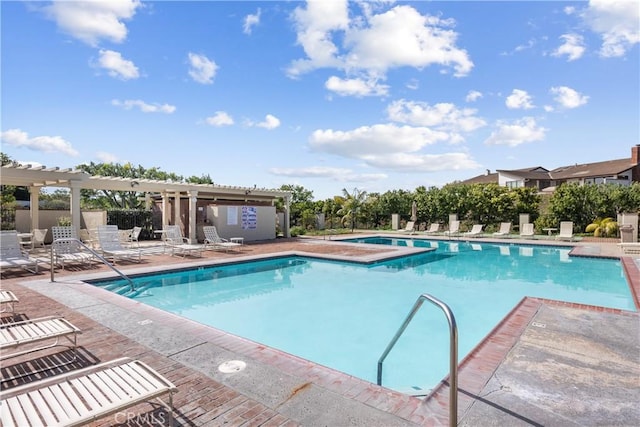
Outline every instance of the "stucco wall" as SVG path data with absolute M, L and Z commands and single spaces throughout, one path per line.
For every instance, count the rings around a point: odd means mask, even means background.
M 207 208 L 207 224 L 215 225 L 220 236 L 227 239 L 234 237 L 242 237 L 247 241 L 254 241 L 276 239 L 276 211 L 274 206 L 243 206 L 209 205 Z

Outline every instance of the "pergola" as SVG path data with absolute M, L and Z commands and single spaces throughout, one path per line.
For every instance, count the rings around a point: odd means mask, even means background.
M 38 228 L 39 218 L 39 194 L 42 187 L 64 187 L 70 189 L 70 211 L 72 222 L 79 235 L 81 213 L 80 206 L 80 189 L 144 192 L 148 208 L 153 195 L 160 195 L 162 199 L 162 222 L 164 226 L 170 223 L 170 199 L 175 198 L 174 224 L 180 224 L 180 198 L 185 195 L 189 200 L 189 235 L 192 240 L 196 237 L 196 203 L 199 197 L 214 200 L 236 201 L 245 203 L 258 202 L 272 202 L 281 197 L 285 202 L 285 224 L 283 224 L 283 232 L 286 238 L 290 236 L 289 212 L 291 197 L 291 192 L 268 189 L 217 185 L 213 184 L 197 184 L 157 180 L 100 176 L 93 176 L 83 171 L 72 169 L 48 168 L 44 166 L 11 164 L 1 166 L 0 185 L 10 185 L 28 187 L 30 192 L 30 211 L 31 229 Z

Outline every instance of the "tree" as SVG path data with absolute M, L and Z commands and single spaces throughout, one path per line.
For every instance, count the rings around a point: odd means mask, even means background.
M 313 192 L 304 188 L 303 186 L 295 185 L 282 185 L 279 190 L 291 192 L 290 214 L 289 212 L 290 220 L 292 225 L 304 226 L 306 227 L 305 223 L 308 223 L 310 214 L 309 212 L 314 215 L 314 223 L 315 221 L 315 215 L 313 197 Z
M 342 222 L 343 224 L 351 223 L 351 230 L 354 231 L 359 216 L 363 212 L 361 212 L 366 195 L 366 191 L 361 191 L 356 188 L 350 193 L 345 189 L 342 190 L 345 201 L 342 208 L 337 213 L 342 216 Z

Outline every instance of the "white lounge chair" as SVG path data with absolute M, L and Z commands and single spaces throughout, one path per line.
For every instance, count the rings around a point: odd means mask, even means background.
M 476 237 L 481 235 L 482 233 L 483 228 L 484 224 L 474 224 L 471 230 L 467 232 L 462 233 L 462 236 L 467 237 Z
M 181 256 L 191 255 L 195 253 L 202 257 L 202 250 L 204 249 L 204 245 L 196 244 L 190 244 L 188 239 L 182 235 L 182 231 L 179 225 L 168 225 L 164 227 L 165 233 L 164 232 L 165 245 L 171 249 L 171 254 L 172 256 L 177 253 L 183 255 Z
M 87 264 L 96 261 L 96 257 L 90 252 L 85 250 L 79 242 L 74 227 L 70 226 L 52 226 L 53 241 L 51 247 L 54 254 L 54 263 L 64 268 L 66 264 L 75 263 L 80 263 Z
M 401 231 L 405 233 L 409 233 L 411 234 L 415 233 L 415 222 L 413 221 L 408 221 L 406 224 L 405 228 L 402 230 Z
M 450 222 L 448 230 L 444 231 L 444 235 L 450 237 L 454 235 L 458 235 L 459 233 L 460 221 L 458 220 L 454 220 Z
M 210 248 L 216 250 L 220 250 L 220 249 L 228 251 L 231 250 L 236 250 L 240 251 L 242 246 L 240 243 L 232 242 L 226 239 L 220 237 L 215 226 L 204 226 L 203 231 L 205 235 L 205 239 L 204 242 L 205 248 Z
M 169 425 L 173 426 L 173 394 L 177 392 L 176 386 L 143 362 L 127 358 L 122 358 L 30 383 L 0 392 L 0 424 L 6 427 L 15 426 L 80 426 L 89 424 L 95 420 L 120 412 L 144 402 L 156 399 L 169 411 Z M 161 399 L 168 395 L 168 404 Z
M 440 228 L 440 224 L 438 223 L 431 223 L 429 229 L 427 230 L 425 230 L 425 234 L 434 234 L 439 232 Z
M 640 254 L 640 243 L 632 242 L 626 242 L 624 243 L 618 243 L 618 245 L 621 249 L 624 255 L 625 254 Z
M 13 292 L 6 290 L 0 290 L 0 313 L 15 313 L 15 304 L 19 302 L 18 298 Z M 1 308 L 3 304 L 6 307 Z
M 116 225 L 115 228 L 107 226 L 99 226 L 97 230 L 98 240 L 101 250 L 106 258 L 111 258 L 114 263 L 118 260 L 126 260 L 140 262 L 141 260 L 141 250 L 130 249 L 123 247 L 120 241 L 119 231 Z
M 22 251 L 17 232 L 16 230 L 4 230 L 0 232 L 0 271 L 19 268 L 20 269 L 24 269 L 32 273 L 37 274 L 38 270 L 38 260 L 31 258 Z
M 527 238 L 533 238 L 534 236 L 534 224 L 530 223 L 523 223 L 520 229 L 520 237 Z
M 573 241 L 573 222 L 571 221 L 564 221 L 560 222 L 560 228 L 559 233 L 556 237 L 556 240 L 566 240 Z
M 82 333 L 79 329 L 63 317 L 55 316 L 40 318 L 8 323 L 0 324 L 0 349 L 1 351 L 0 360 L 4 360 L 10 358 L 53 347 L 58 346 L 61 338 L 65 338 L 72 344 L 66 346 L 75 350 L 77 347 L 77 334 Z M 8 350 L 16 350 L 11 352 Z
M 502 222 L 498 231 L 493 233 L 493 236 L 500 237 L 509 235 L 512 227 L 512 223 L 510 222 Z

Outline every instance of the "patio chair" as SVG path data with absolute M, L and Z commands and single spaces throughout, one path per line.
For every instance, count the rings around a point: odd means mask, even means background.
M 426 234 L 434 234 L 439 232 L 440 228 L 440 224 L 438 223 L 431 223 L 429 229 L 424 232 Z
M 573 222 L 571 221 L 561 221 L 559 234 L 556 236 L 556 240 L 566 240 L 573 241 Z
M 462 233 L 462 236 L 467 237 L 476 237 L 481 235 L 484 225 L 482 224 L 474 224 L 471 230 L 467 232 Z
M 63 270 L 66 264 L 75 263 L 89 264 L 96 261 L 96 257 L 90 252 L 83 248 L 77 237 L 74 226 L 52 226 L 53 241 L 51 246 L 54 256 L 54 264 L 60 265 Z
M 171 254 L 172 256 L 177 253 L 183 255 L 183 257 L 195 253 L 202 257 L 202 251 L 206 245 L 194 244 L 190 244 L 188 239 L 183 236 L 180 226 L 176 225 L 168 225 L 164 227 L 165 232 L 164 237 L 165 245 L 171 248 Z
M 177 392 L 176 386 L 143 362 L 127 358 L 121 358 L 74 371 L 8 389 L 0 393 L 2 411 L 0 411 L 0 424 L 4 426 L 40 426 L 44 425 L 69 426 L 87 425 L 94 421 L 133 407 L 141 403 L 157 399 L 169 412 L 168 425 L 174 425 L 173 414 L 173 394 Z M 168 404 L 161 400 L 168 395 Z
M 110 258 L 115 263 L 117 259 L 141 262 L 141 250 L 130 249 L 123 247 L 120 240 L 119 231 L 117 227 L 113 228 L 113 226 L 99 226 L 97 230 L 99 246 L 105 258 Z
M 33 259 L 23 252 L 18 238 L 18 234 L 16 230 L 4 230 L 0 232 L 0 271 L 11 269 L 23 269 L 35 274 L 38 273 L 38 259 Z
M 0 324 L 0 349 L 1 351 L 0 360 L 4 360 L 10 358 L 58 346 L 61 338 L 65 338 L 72 344 L 66 346 L 75 350 L 77 349 L 77 335 L 82 331 L 61 316 L 50 316 L 48 317 L 38 318 L 15 322 Z M 12 352 L 8 352 L 8 350 L 16 350 Z
M 232 242 L 226 239 L 220 237 L 215 226 L 204 226 L 203 231 L 205 235 L 205 239 L 204 242 L 205 248 L 210 248 L 216 250 L 225 250 L 227 251 L 235 249 L 240 250 L 242 246 L 240 243 Z
M 16 295 L 12 292 L 7 290 L 0 290 L 0 313 L 8 313 L 15 314 L 15 304 L 19 302 L 19 300 Z M 1 307 L 4 305 L 4 308 Z
M 508 236 L 510 233 L 512 227 L 512 223 L 510 222 L 502 222 L 498 231 L 493 233 L 492 235 L 498 237 Z
M 137 227 L 133 227 L 127 239 L 127 243 L 131 246 L 136 245 L 134 246 L 139 247 L 139 237 L 142 230 L 142 227 L 136 226 Z
M 32 246 L 32 251 L 41 250 L 45 250 L 46 248 L 45 240 L 48 230 L 49 229 L 33 229 Z
M 448 230 L 444 231 L 444 235 L 450 237 L 454 235 L 458 235 L 459 233 L 460 221 L 458 220 L 454 220 L 450 222 Z
M 533 238 L 534 236 L 534 224 L 530 223 L 524 223 L 520 228 L 520 237 L 527 238 Z

